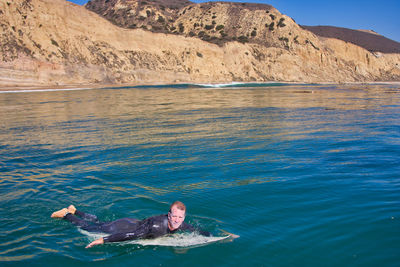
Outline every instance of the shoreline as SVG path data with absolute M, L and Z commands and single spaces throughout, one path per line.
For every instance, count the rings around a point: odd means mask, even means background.
M 364 84 L 367 85 L 379 84 L 392 85 L 396 85 L 400 86 L 400 81 L 384 81 L 362 82 L 346 82 L 342 83 L 330 82 L 319 82 L 315 83 L 299 82 L 273 81 L 269 81 L 265 82 L 197 82 L 181 82 L 161 83 L 157 82 L 151 83 L 140 83 L 118 84 L 83 84 L 49 85 L 14 85 L 4 86 L 0 85 L 0 93 L 27 92 L 34 92 L 57 91 L 89 90 L 93 89 L 110 88 L 138 87 L 141 86 L 159 86 L 191 84 L 196 85 L 210 85 L 211 88 L 213 84 L 214 85 L 232 85 L 236 84 L 240 87 L 240 84 L 271 84 L 275 83 L 280 84 L 288 84 L 299 85 L 303 84 L 312 85 L 360 85 Z

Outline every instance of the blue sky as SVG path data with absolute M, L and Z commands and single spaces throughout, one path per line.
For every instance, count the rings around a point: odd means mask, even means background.
M 251 0 L 247 1 L 236 1 L 239 2 L 249 2 L 270 4 L 276 8 L 282 13 L 291 17 L 299 24 L 308 25 L 326 25 L 356 29 L 365 29 L 372 30 L 388 38 L 400 42 L 400 0 L 394 0 L 376 1 L 368 0 L 361 1 L 341 0 L 332 1 L 302 0 Z M 89 1 L 86 0 L 68 0 L 70 1 L 82 5 Z M 191 0 L 194 2 L 209 2 L 207 1 Z

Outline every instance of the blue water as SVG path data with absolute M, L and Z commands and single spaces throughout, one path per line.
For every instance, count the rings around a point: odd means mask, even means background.
M 187 85 L 149 86 L 66 91 L 19 92 L 0 92 L 0 265 L 85 266 L 90 262 L 112 266 L 400 266 L 400 89 L 398 85 L 235 84 L 225 86 Z M 221 229 L 240 235 L 239 239 L 197 247 L 181 248 L 127 244 L 114 244 L 84 249 L 91 240 L 67 222 L 49 218 L 52 212 L 72 204 L 84 211 L 96 214 L 104 221 L 125 217 L 143 218 L 167 212 L 169 203 L 177 199 L 183 201 L 188 207 L 187 221 L 219 235 Z

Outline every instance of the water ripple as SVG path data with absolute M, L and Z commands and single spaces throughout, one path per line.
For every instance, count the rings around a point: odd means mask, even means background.
M 176 88 L 171 87 L 121 88 L 27 94 L 0 94 L 0 159 L 0 220 L 0 262 L 20 264 L 25 262 L 37 265 L 62 265 L 83 264 L 94 261 L 105 261 L 109 265 L 129 265 L 134 255 L 136 265 L 173 265 L 227 265 L 226 258 L 237 265 L 274 266 L 357 266 L 374 265 L 395 266 L 399 261 L 400 198 L 399 157 L 400 131 L 399 109 L 400 91 L 390 85 L 296 85 L 273 87 L 235 85 L 224 89 L 192 87 Z M 170 203 L 177 199 L 184 201 L 188 208 L 187 221 L 216 234 L 222 229 L 241 235 L 235 242 L 211 245 L 182 252 L 158 247 L 142 248 L 135 245 L 117 246 L 110 245 L 84 250 L 89 240 L 65 221 L 50 219 L 51 212 L 71 204 L 106 221 L 124 217 L 142 218 L 167 212 Z

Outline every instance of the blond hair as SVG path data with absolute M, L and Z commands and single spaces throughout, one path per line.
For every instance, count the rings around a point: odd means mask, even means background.
M 176 201 L 172 203 L 170 207 L 170 210 L 169 210 L 171 213 L 172 208 L 175 207 L 178 209 L 186 212 L 186 207 L 183 203 L 179 201 Z

